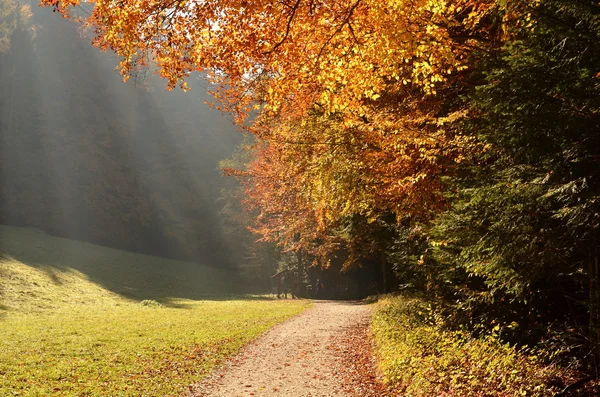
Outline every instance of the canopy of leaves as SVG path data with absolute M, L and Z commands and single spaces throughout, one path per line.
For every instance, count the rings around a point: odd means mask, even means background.
M 95 32 L 94 44 L 104 49 L 110 49 L 122 57 L 121 70 L 126 75 L 151 60 L 158 64 L 162 76 L 167 78 L 170 87 L 182 83 L 192 70 L 212 72 L 214 78 L 228 84 L 225 97 L 236 111 L 248 112 L 247 106 L 259 98 L 268 112 L 304 113 L 318 103 L 329 112 L 342 112 L 359 116 L 364 99 L 375 99 L 394 86 L 401 86 L 410 82 L 430 93 L 435 92 L 435 84 L 465 67 L 465 52 L 474 41 L 482 39 L 488 33 L 481 30 L 471 35 L 496 2 L 465 0 L 442 2 L 431 0 L 345 0 L 341 1 L 317 0 L 256 1 L 250 0 L 175 1 L 171 2 L 131 0 L 122 1 L 110 0 L 95 3 L 89 17 L 80 19 Z M 81 4 L 79 0 L 43 0 L 42 4 L 53 7 L 69 17 L 72 8 Z

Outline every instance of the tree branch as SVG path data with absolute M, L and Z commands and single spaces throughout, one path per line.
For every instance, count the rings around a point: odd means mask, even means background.
M 297 0 L 295 4 L 291 7 L 290 15 L 287 22 L 286 31 L 283 38 L 273 46 L 273 48 L 269 51 L 265 52 L 265 54 L 269 54 L 272 53 L 285 42 L 289 35 L 291 28 L 292 23 L 296 13 L 302 0 Z
M 576 390 L 582 387 L 587 383 L 597 378 L 595 377 L 597 376 L 590 376 L 585 378 L 584 378 L 577 381 L 571 384 L 566 387 L 560 392 L 554 395 L 553 397 L 563 397 L 567 395 L 567 393 L 572 392 L 570 391 Z

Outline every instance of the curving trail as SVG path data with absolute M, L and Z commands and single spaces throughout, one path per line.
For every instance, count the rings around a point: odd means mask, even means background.
M 193 387 L 190 397 L 240 397 L 263 396 L 320 397 L 348 397 L 356 395 L 344 380 L 344 370 L 341 366 L 348 367 L 339 354 L 353 347 L 344 345 L 345 336 L 357 329 L 363 329 L 368 322 L 371 310 L 369 306 L 358 302 L 322 301 L 315 301 L 314 306 L 303 313 L 275 327 L 246 347 L 236 356 L 210 375 L 201 383 Z

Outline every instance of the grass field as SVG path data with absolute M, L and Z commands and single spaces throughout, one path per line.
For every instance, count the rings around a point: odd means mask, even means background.
M 178 396 L 227 356 L 270 327 L 303 310 L 308 304 L 304 301 L 273 301 L 259 297 L 236 299 L 222 291 L 234 292 L 230 287 L 231 274 L 204 266 L 125 252 L 54 237 L 33 229 L 0 226 L 0 396 Z

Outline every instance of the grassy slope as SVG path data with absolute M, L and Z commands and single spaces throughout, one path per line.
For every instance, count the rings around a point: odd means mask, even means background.
M 2 282 L 0 293 L 0 303 L 20 311 L 54 308 L 65 304 L 119 301 L 124 297 L 136 300 L 151 299 L 165 303 L 172 298 L 200 299 L 233 291 L 232 287 L 228 281 L 232 279 L 232 275 L 224 271 L 201 265 L 122 251 L 87 243 L 54 237 L 36 229 L 0 226 L 0 275 Z
M 234 300 L 222 294 L 231 278 L 229 273 L 204 266 L 131 253 L 53 237 L 38 230 L 0 226 L 0 395 L 49 396 L 177 396 L 225 357 L 273 325 L 305 309 L 306 303 L 300 301 Z M 144 306 L 139 302 L 144 299 L 153 299 L 163 304 Z

